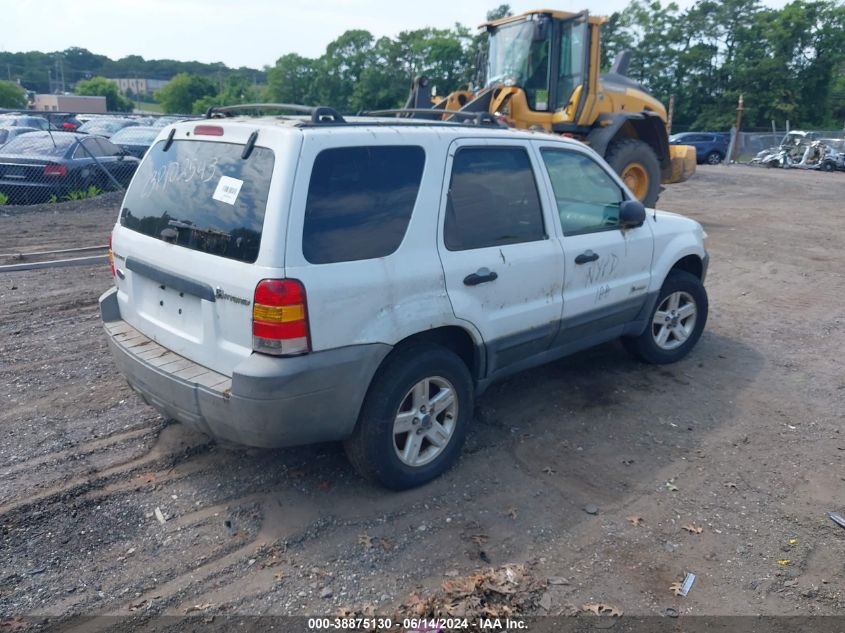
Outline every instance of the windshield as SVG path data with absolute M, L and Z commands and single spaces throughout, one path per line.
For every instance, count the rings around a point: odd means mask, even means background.
M 270 149 L 255 147 L 247 159 L 241 158 L 245 146 L 227 143 L 176 140 L 165 153 L 165 141 L 160 141 L 153 146 L 139 167 L 126 194 L 119 221 L 122 226 L 151 237 L 187 248 L 246 262 L 254 262 L 257 258 L 275 155 Z
M 537 22 L 533 21 L 521 21 L 499 27 L 489 33 L 489 49 L 487 67 L 487 86 L 502 83 L 524 87 L 534 75 L 542 75 L 543 82 L 548 86 L 549 38 L 534 40 L 534 34 Z
M 585 82 L 585 62 L 589 39 L 589 26 L 585 17 L 562 21 L 551 21 L 543 19 L 519 21 L 490 30 L 487 66 L 487 86 L 501 84 L 518 86 L 523 89 L 530 109 L 537 111 L 551 111 L 568 106 L 577 88 Z
M 112 121 L 92 120 L 82 125 L 79 129 L 80 132 L 93 133 L 113 133 L 123 128 L 131 125 L 135 125 L 135 123 L 131 121 Z

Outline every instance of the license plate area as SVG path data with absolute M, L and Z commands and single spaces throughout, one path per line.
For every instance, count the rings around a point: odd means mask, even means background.
M 159 327 L 163 328 L 193 342 L 198 343 L 202 342 L 203 336 L 202 300 L 198 297 L 136 274 L 132 277 L 136 305 L 140 316 Z
M 22 180 L 26 178 L 26 168 L 17 166 L 7 166 L 3 171 L 3 177 L 10 179 Z

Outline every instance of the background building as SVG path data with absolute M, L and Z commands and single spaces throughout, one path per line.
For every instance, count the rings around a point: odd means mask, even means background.
M 107 113 L 106 101 L 106 97 L 100 96 L 87 96 L 56 94 L 35 94 L 33 101 L 33 105 L 32 109 L 39 111 L 54 111 L 80 113 Z

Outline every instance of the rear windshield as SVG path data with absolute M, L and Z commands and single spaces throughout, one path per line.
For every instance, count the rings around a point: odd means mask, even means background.
M 110 139 L 112 143 L 141 143 L 146 144 L 151 143 L 157 137 L 161 130 L 158 128 L 136 127 L 127 127 L 114 134 Z
M 153 146 L 139 167 L 126 195 L 120 217 L 120 225 L 151 237 L 215 255 L 251 263 L 257 258 L 275 155 L 270 149 L 255 147 L 247 159 L 241 158 L 245 146 L 226 143 L 176 140 L 165 153 L 165 141 L 160 141 Z
M 36 156 L 63 156 L 71 145 L 76 142 L 76 137 L 70 134 L 56 133 L 49 134 L 44 132 L 33 132 L 17 136 L 2 147 L 3 154 L 30 154 Z

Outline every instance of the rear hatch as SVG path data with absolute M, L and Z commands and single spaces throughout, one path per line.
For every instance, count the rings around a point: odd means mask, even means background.
M 252 303 L 256 285 L 264 278 L 283 278 L 283 254 L 267 236 L 265 225 L 274 229 L 284 222 L 281 201 L 286 184 L 272 181 L 277 152 L 267 146 L 256 144 L 248 153 L 244 149 L 255 126 L 215 123 L 211 125 L 179 126 L 171 143 L 166 137 L 155 143 L 141 163 L 126 194 L 113 238 L 119 306 L 124 320 L 166 348 L 201 365 L 230 376 L 234 367 L 252 353 Z M 292 140 L 292 136 L 262 132 L 265 139 L 275 137 L 284 149 Z M 214 137 L 202 136 L 201 129 L 210 130 Z M 271 245 L 262 251 L 262 238 Z

